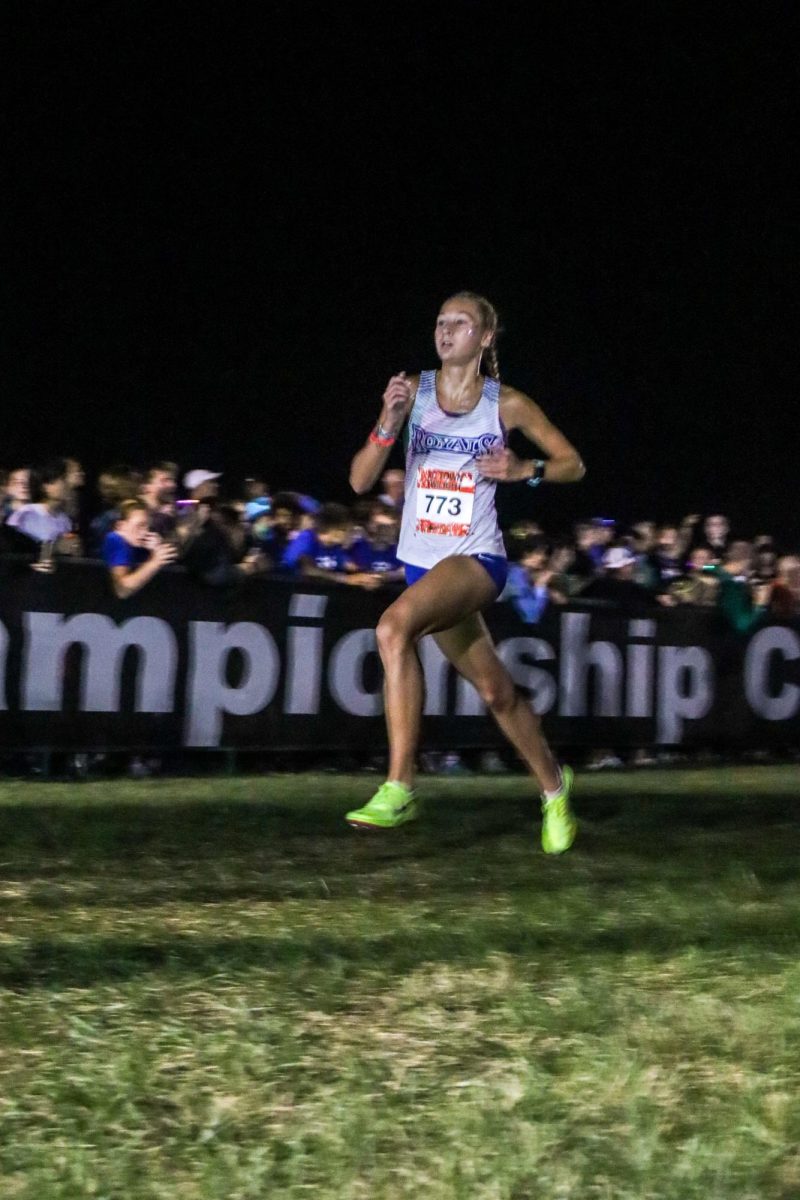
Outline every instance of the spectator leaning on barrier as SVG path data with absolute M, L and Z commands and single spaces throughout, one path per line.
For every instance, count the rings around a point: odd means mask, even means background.
M 381 576 L 373 572 L 359 571 L 346 548 L 352 523 L 347 507 L 336 503 L 330 503 L 323 506 L 316 518 L 316 528 L 302 531 L 288 544 L 280 564 L 281 570 L 294 572 L 308 577 L 326 579 L 373 590 L 382 584 Z
M 371 502 L 368 512 L 366 528 L 361 536 L 355 538 L 349 548 L 350 559 L 360 572 L 380 574 L 385 582 L 398 582 L 404 580 L 404 569 L 396 555 L 399 532 L 399 513 L 379 500 Z
M 55 459 L 32 471 L 30 478 L 32 502 L 24 505 L 11 514 L 7 521 L 7 525 L 39 543 L 52 543 L 56 554 L 80 554 L 80 544 L 73 531 L 73 523 L 64 508 L 67 494 L 67 465 L 64 459 Z
M 102 558 L 109 570 L 113 590 L 118 598 L 126 599 L 138 591 L 156 575 L 164 566 L 176 559 L 178 550 L 149 529 L 149 510 L 142 500 L 130 499 L 122 502 L 116 528 L 105 536 L 102 548 Z
M 518 561 L 510 564 L 507 583 L 501 598 L 510 602 L 522 620 L 528 623 L 535 623 L 540 620 L 551 603 L 566 603 L 567 594 L 554 586 L 553 571 L 549 564 L 549 548 L 546 538 L 532 535 L 521 548 Z
M 265 528 L 257 530 L 258 537 L 275 565 L 279 565 L 289 544 L 299 532 L 298 527 L 301 510 L 292 492 L 276 492 L 272 498 L 272 510 L 268 520 L 263 522 Z

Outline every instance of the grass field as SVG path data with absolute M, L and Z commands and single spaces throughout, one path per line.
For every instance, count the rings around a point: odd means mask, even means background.
M 425 820 L 390 834 L 356 834 L 342 822 L 342 811 L 371 794 L 375 778 L 309 775 L 73 784 L 7 783 L 0 786 L 0 1191 L 3 1200 L 255 1200 L 267 1197 L 351 1200 L 796 1200 L 800 1195 L 800 791 L 797 768 L 754 767 L 580 775 L 576 802 L 582 829 L 572 853 L 552 860 L 538 849 L 538 821 L 523 777 L 424 779 Z

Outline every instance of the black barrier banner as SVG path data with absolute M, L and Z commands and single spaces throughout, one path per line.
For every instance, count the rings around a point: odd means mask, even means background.
M 278 749 L 378 748 L 385 744 L 381 672 L 374 632 L 378 617 L 397 591 L 366 592 L 356 588 L 313 581 L 248 578 L 230 592 L 198 583 L 178 569 L 167 569 L 126 602 L 114 598 L 102 564 L 65 561 L 50 575 L 34 572 L 27 561 L 0 560 L 0 746 L 52 750 L 205 748 Z M 551 607 L 540 624 L 524 624 L 509 603 L 497 602 L 486 616 L 501 658 L 542 718 L 554 745 L 798 745 L 800 741 L 800 624 L 764 624 L 745 637 L 726 627 L 718 612 L 687 607 L 632 613 L 577 604 Z M 424 744 L 435 749 L 496 746 L 499 736 L 475 690 L 450 669 L 431 637 L 419 645 L 426 686 Z

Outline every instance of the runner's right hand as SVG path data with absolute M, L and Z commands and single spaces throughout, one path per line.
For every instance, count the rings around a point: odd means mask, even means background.
M 407 377 L 405 371 L 391 377 L 383 395 L 383 410 L 381 416 L 381 425 L 393 433 L 397 432 L 404 417 L 411 398 L 411 384 Z

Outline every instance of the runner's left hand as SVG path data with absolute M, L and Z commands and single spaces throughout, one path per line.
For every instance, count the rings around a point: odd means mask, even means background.
M 476 464 L 482 476 L 500 482 L 508 482 L 525 480 L 530 474 L 528 464 L 506 447 L 497 451 L 476 458 Z

